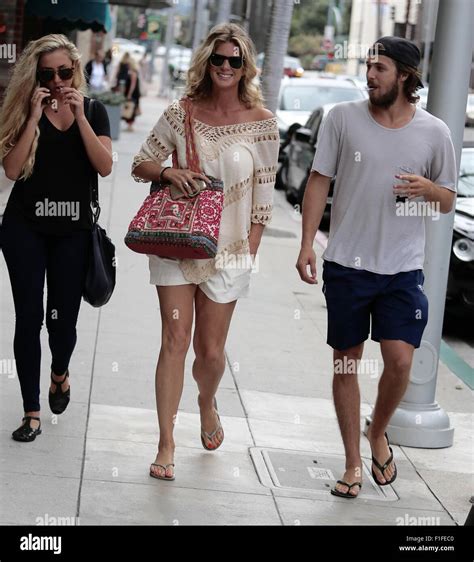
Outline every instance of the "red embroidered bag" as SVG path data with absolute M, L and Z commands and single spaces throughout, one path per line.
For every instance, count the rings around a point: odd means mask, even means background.
M 135 252 L 173 258 L 183 259 L 187 258 L 198 259 L 212 258 L 216 256 L 224 196 L 222 180 L 207 176 L 211 181 L 211 186 L 206 185 L 196 196 L 174 199 L 170 192 L 170 185 L 160 185 L 154 190 L 157 184 L 153 183 L 150 193 L 131 222 L 124 240 L 126 245 Z M 202 174 L 194 141 L 191 118 L 191 102 L 185 98 L 185 124 L 186 158 L 188 169 Z M 174 168 L 179 168 L 176 149 L 172 155 Z

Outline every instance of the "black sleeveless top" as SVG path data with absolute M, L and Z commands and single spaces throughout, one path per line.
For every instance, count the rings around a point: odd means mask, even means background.
M 27 180 L 16 180 L 4 214 L 13 213 L 19 214 L 26 219 L 33 229 L 41 232 L 55 234 L 65 234 L 84 229 L 91 230 L 90 187 L 92 174 L 97 174 L 90 163 L 76 120 L 66 131 L 61 131 L 55 127 L 44 113 L 39 121 L 40 135 L 32 174 Z M 94 100 L 91 119 L 91 126 L 97 136 L 110 136 L 110 127 L 106 109 L 101 102 Z M 84 97 L 84 111 L 87 117 L 90 98 Z

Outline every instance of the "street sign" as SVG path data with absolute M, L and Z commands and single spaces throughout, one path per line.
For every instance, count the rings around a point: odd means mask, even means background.
M 153 40 L 161 40 L 161 22 L 159 16 L 151 15 L 147 15 L 147 31 L 148 39 Z
M 333 46 L 333 43 L 331 39 L 326 38 L 326 39 L 323 40 L 323 45 L 322 43 L 323 48 L 325 51 L 329 51 L 332 50 Z

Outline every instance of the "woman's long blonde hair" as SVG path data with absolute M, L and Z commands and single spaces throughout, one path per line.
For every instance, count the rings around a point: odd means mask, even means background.
M 136 71 L 138 70 L 138 66 L 137 64 L 129 52 L 125 52 L 120 62 L 120 64 L 127 64 L 129 69 Z
M 45 53 L 50 53 L 58 49 L 64 49 L 74 65 L 75 70 L 71 86 L 84 94 L 87 93 L 87 87 L 80 59 L 81 55 L 76 47 L 66 36 L 59 34 L 50 34 L 34 41 L 29 42 L 23 51 L 13 69 L 11 78 L 7 87 L 3 104 L 0 113 L 0 159 L 2 160 L 16 144 L 24 129 L 30 113 L 30 104 L 33 93 L 38 84 L 36 75 L 41 55 Z M 39 128 L 37 127 L 33 143 L 20 175 L 19 179 L 26 179 L 32 174 L 39 137 Z
M 231 42 L 240 48 L 240 54 L 243 58 L 243 75 L 239 83 L 238 92 L 240 101 L 248 108 L 263 106 L 263 98 L 259 87 L 252 82 L 257 74 L 257 69 L 255 60 L 256 52 L 253 42 L 243 28 L 235 24 L 225 23 L 214 26 L 203 43 L 194 53 L 188 73 L 185 95 L 194 100 L 206 98 L 211 95 L 212 83 L 208 70 L 209 58 L 214 51 L 218 42 Z

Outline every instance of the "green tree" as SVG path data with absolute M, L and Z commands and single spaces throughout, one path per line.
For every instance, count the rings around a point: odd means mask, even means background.
M 140 34 L 144 30 L 137 27 L 139 15 L 144 12 L 142 9 L 134 7 L 118 6 L 117 15 L 117 31 L 116 33 L 117 37 L 121 37 L 133 40 L 138 39 Z
M 304 68 L 310 68 L 314 56 L 323 52 L 321 47 L 322 39 L 322 35 L 317 35 L 299 34 L 290 38 L 288 46 L 288 53 L 293 56 L 297 56 L 301 61 Z
M 324 35 L 324 28 L 327 23 L 327 16 L 329 0 L 319 0 L 316 2 L 313 0 L 300 0 L 299 3 L 295 3 L 290 34 L 290 37 L 302 34 L 313 35 L 315 34 Z
M 310 68 L 314 55 L 323 54 L 322 42 L 324 35 L 324 29 L 327 24 L 329 0 L 302 0 L 294 5 L 289 44 L 289 54 L 299 57 L 304 68 Z M 335 38 L 336 42 L 341 42 L 348 37 L 352 4 L 352 0 L 334 0 L 334 5 L 340 8 L 341 14 L 341 29 L 338 29 Z
M 329 0 L 300 0 L 299 3 L 295 3 L 293 14 L 290 37 L 302 34 L 311 35 L 324 35 L 324 28 L 327 23 Z M 342 29 L 338 30 L 338 35 L 348 35 L 350 23 L 350 17 L 352 5 L 352 0 L 334 0 L 334 5 L 340 8 L 342 19 Z

